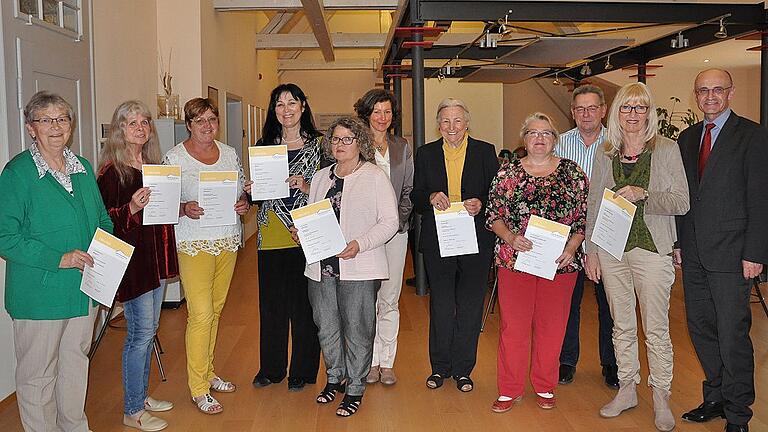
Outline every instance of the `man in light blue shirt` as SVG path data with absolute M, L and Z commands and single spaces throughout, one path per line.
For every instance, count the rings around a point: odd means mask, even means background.
M 571 113 L 576 123 L 576 127 L 562 134 L 555 149 L 555 154 L 562 158 L 571 159 L 579 165 L 590 178 L 595 154 L 603 150 L 607 130 L 601 123 L 607 112 L 603 90 L 595 85 L 583 85 L 573 91 L 571 106 Z M 559 384 L 567 384 L 573 381 L 579 356 L 580 307 L 584 289 L 585 275 L 583 270 L 579 272 L 572 297 L 570 313 L 560 357 Z M 616 362 L 612 339 L 613 322 L 602 283 L 597 283 L 594 288 L 598 306 L 599 328 L 599 350 L 603 376 L 607 386 L 618 389 L 619 385 Z

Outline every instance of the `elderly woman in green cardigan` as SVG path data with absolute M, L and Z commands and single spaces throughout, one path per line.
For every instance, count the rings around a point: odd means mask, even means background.
M 88 378 L 88 352 L 90 347 L 96 308 L 94 303 L 79 290 L 83 267 L 93 265 L 93 259 L 86 251 L 97 227 L 112 232 L 113 225 L 102 201 L 92 167 L 86 159 L 75 155 L 68 147 L 73 125 L 73 108 L 59 95 L 42 91 L 34 95 L 24 109 L 25 126 L 33 141 L 29 148 L 16 156 L 7 164 L 0 175 L 0 188 L 3 194 L 3 204 L 0 208 L 0 256 L 6 260 L 5 307 L 13 321 L 14 342 L 17 365 L 15 377 L 16 394 L 21 420 L 25 430 L 60 430 L 85 432 L 89 430 L 84 408 Z

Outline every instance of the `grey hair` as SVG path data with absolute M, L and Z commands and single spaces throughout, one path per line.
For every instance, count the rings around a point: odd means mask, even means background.
M 548 123 L 550 127 L 550 131 L 554 133 L 554 142 L 557 143 L 559 139 L 559 133 L 551 117 L 546 114 L 539 112 L 535 112 L 526 117 L 523 123 L 520 131 L 520 135 L 521 143 L 525 143 L 524 142 L 525 135 L 529 129 L 530 123 L 534 121 L 544 121 Z
M 590 84 L 586 84 L 576 88 L 572 94 L 571 107 L 575 104 L 576 97 L 583 94 L 596 94 L 599 98 L 601 105 L 605 105 L 605 98 L 604 91 L 599 87 L 595 85 Z
M 329 127 L 326 132 L 321 145 L 325 153 L 329 158 L 333 159 L 332 145 L 331 140 L 336 127 L 344 127 L 352 132 L 356 139 L 361 159 L 368 162 L 374 161 L 375 155 L 373 140 L 370 134 L 370 130 L 367 124 L 363 123 L 361 119 L 349 116 L 343 116 L 336 119 Z
M 74 109 L 64 98 L 57 94 L 43 90 L 34 94 L 26 105 L 23 111 L 25 123 L 31 125 L 37 112 L 45 109 L 51 106 L 55 106 L 66 110 L 71 122 L 74 123 Z
M 471 119 L 470 112 L 466 105 L 462 100 L 455 98 L 448 97 L 442 100 L 438 106 L 436 116 L 436 121 L 439 126 L 440 120 L 440 114 L 443 109 L 451 107 L 459 107 L 463 109 L 466 122 L 469 123 Z

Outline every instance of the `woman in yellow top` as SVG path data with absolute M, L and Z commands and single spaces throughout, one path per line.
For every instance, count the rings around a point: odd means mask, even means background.
M 458 99 L 448 98 L 441 102 L 437 110 L 437 122 L 442 138 L 418 148 L 415 160 L 414 186 L 411 195 L 414 209 L 423 216 L 419 247 L 423 254 L 430 286 L 430 326 L 429 345 L 431 373 L 426 382 L 427 387 L 434 389 L 442 385 L 445 378 L 453 376 L 460 391 L 469 393 L 474 385 L 470 375 L 475 365 L 484 299 L 493 251 L 493 234 L 485 228 L 485 211 L 490 183 L 498 171 L 499 165 L 493 145 L 468 136 L 470 114 L 465 104 Z M 461 202 L 466 210 L 474 219 L 478 248 L 478 253 L 447 257 L 441 257 L 434 215 L 435 210 L 446 210 L 451 203 Z

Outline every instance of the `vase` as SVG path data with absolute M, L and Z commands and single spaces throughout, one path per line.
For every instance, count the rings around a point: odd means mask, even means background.
M 158 118 L 167 118 L 178 119 L 180 118 L 179 99 L 179 94 L 173 94 L 169 95 L 165 94 L 157 94 Z

